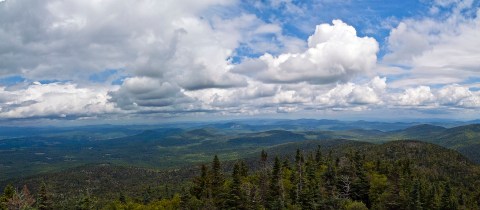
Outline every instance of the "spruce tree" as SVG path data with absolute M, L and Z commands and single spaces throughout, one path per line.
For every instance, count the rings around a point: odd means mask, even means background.
M 266 152 L 262 150 L 260 158 L 261 164 L 261 170 L 260 170 L 258 175 L 259 175 L 258 193 L 256 199 L 258 203 L 264 206 L 268 205 L 267 204 L 268 188 L 268 175 L 267 160 L 268 156 Z
M 321 151 L 321 146 L 319 145 L 318 144 L 317 149 L 315 155 L 315 159 L 317 166 L 319 166 L 323 164 L 323 159 Z
M 50 193 L 47 191 L 47 187 L 45 182 L 42 182 L 40 186 L 39 193 L 38 191 L 37 208 L 40 210 L 48 210 L 53 209 L 52 206 L 53 205 Z
M 284 205 L 283 192 L 282 193 L 281 178 L 281 165 L 280 161 L 278 157 L 275 157 L 275 159 L 270 181 L 268 196 L 268 209 L 282 209 Z
M 193 180 L 193 185 L 190 192 L 194 196 L 198 199 L 204 199 L 211 198 L 210 180 L 208 176 L 209 172 L 207 166 L 203 164 L 202 163 L 201 169 L 201 173 L 200 177 L 195 177 Z
M 0 198 L 0 210 L 6 210 L 8 208 L 7 203 L 9 200 L 13 198 L 15 194 L 15 190 L 12 184 L 8 184 L 4 189 L 3 195 Z
M 235 163 L 232 175 L 232 183 L 230 186 L 230 188 L 225 207 L 228 209 L 245 209 L 244 206 L 245 201 L 244 196 L 241 190 L 241 186 L 242 182 L 241 177 L 242 179 L 241 172 L 241 167 L 239 163 Z
M 221 207 L 222 203 L 221 200 L 221 196 L 223 196 L 223 185 L 225 181 L 220 161 L 217 155 L 215 155 L 212 163 L 211 180 L 211 191 L 213 202 L 217 207 Z
M 409 196 L 409 209 L 416 210 L 421 210 L 423 209 L 421 201 L 422 200 L 421 195 L 421 188 L 420 184 L 418 180 L 415 181 Z
M 457 203 L 456 202 L 455 197 L 453 193 L 449 183 L 447 183 L 445 187 L 444 192 L 441 198 L 441 204 L 440 209 L 443 210 L 453 210 L 458 209 Z
M 241 177 L 247 177 L 248 175 L 249 170 L 248 167 L 244 161 L 240 161 L 240 166 L 238 167 L 240 167 L 239 171 L 240 169 L 239 173 Z

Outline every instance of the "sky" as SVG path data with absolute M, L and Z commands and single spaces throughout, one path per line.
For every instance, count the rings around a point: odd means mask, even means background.
M 129 123 L 250 118 L 310 118 L 383 120 L 440 118 L 468 120 L 480 118 L 480 2 L 472 0 L 411 0 L 407 1 L 387 0 L 203 0 L 95 0 L 75 1 L 53 0 L 0 0 L 0 124 L 48 124 Z

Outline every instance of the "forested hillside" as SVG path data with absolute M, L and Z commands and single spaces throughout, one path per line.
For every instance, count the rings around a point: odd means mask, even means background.
M 80 169 L 79 176 L 104 177 L 102 182 L 112 186 L 111 190 L 100 194 L 93 189 L 103 184 L 91 178 L 91 183 L 73 184 L 59 173 L 56 178 L 33 179 L 23 183 L 17 183 L 17 187 L 6 187 L 2 199 L 2 208 L 22 205 L 42 209 L 74 208 L 81 209 L 99 208 L 106 209 L 288 209 L 479 209 L 480 199 L 480 168 L 455 151 L 431 144 L 414 141 L 397 141 L 381 145 L 363 144 L 351 144 L 347 141 L 347 146 L 338 145 L 325 150 L 322 146 L 312 147 L 314 142 L 308 141 L 302 147 L 301 143 L 287 144 L 259 153 L 258 158 L 223 162 L 215 155 L 211 164 L 199 165 L 199 170 L 171 171 L 161 173 L 145 170 L 140 174 L 138 169 L 118 168 L 112 169 L 107 166 L 98 166 Z M 117 175 L 128 182 L 115 183 L 112 179 Z M 64 177 L 62 183 L 65 189 L 58 189 L 59 177 Z M 195 176 L 184 180 L 178 177 L 188 177 L 187 173 Z M 176 188 L 163 183 L 174 183 Z M 113 195 L 109 197 L 99 196 L 106 194 Z M 154 183 L 156 178 L 157 185 L 144 183 Z M 66 196 L 62 199 L 59 194 Z M 69 175 L 68 171 L 62 175 Z

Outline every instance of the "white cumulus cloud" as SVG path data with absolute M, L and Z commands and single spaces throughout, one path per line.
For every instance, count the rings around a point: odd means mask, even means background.
M 57 83 L 43 84 L 36 82 L 23 89 L 13 90 L 8 90 L 4 87 L 0 87 L 0 99 L 5 98 L 0 105 L 0 117 L 9 119 L 26 118 L 36 118 L 40 117 L 51 118 L 71 118 L 75 119 L 79 117 L 94 116 L 117 112 L 120 111 L 114 108 L 114 104 L 108 102 L 108 89 L 102 87 L 82 88 L 74 84 L 66 83 Z
M 355 75 L 367 72 L 375 66 L 377 57 L 376 54 L 379 49 L 378 44 L 373 38 L 365 37 L 358 37 L 354 28 L 339 20 L 334 20 L 332 25 L 326 24 L 322 24 L 317 26 L 314 34 L 309 37 L 308 42 L 308 49 L 301 53 L 287 53 L 276 56 L 267 53 L 257 59 L 250 59 L 236 67 L 233 71 L 242 74 L 247 75 L 258 80 L 269 83 L 294 83 L 304 81 L 313 84 L 322 84 L 333 83 L 339 81 L 347 81 Z

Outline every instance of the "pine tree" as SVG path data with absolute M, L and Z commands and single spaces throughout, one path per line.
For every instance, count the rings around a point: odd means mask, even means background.
M 300 202 L 300 197 L 303 190 L 304 180 L 303 173 L 304 167 L 303 169 L 304 159 L 303 155 L 300 150 L 300 149 L 297 148 L 295 158 L 295 171 L 296 172 L 292 173 L 291 181 L 294 185 L 291 192 L 290 193 L 290 197 L 292 198 L 293 204 L 296 204 Z
M 223 205 L 222 202 L 221 196 L 225 196 L 223 194 L 223 185 L 225 181 L 220 161 L 217 155 L 215 155 L 212 164 L 211 178 L 210 184 L 211 182 L 211 193 L 213 201 L 214 204 L 219 208 Z
M 317 196 L 319 193 L 318 184 L 316 178 L 315 170 L 316 162 L 313 157 L 312 155 L 309 155 L 306 162 L 305 163 L 305 177 L 303 182 L 305 183 L 305 184 L 301 192 L 300 201 L 302 205 L 301 205 L 303 209 L 316 209 L 317 207 L 317 202 L 319 202 L 319 196 Z
M 151 202 L 152 201 L 152 197 L 153 191 L 149 185 L 146 190 L 143 193 L 143 204 L 147 204 Z
M 50 193 L 47 191 L 47 187 L 45 182 L 42 182 L 40 186 L 39 193 L 38 191 L 37 208 L 40 210 L 48 210 L 53 209 L 52 205 L 53 205 Z
M 241 173 L 241 167 L 239 163 L 235 163 L 232 175 L 232 184 L 231 184 L 226 204 L 226 208 L 231 209 L 245 209 L 244 205 L 245 201 L 244 196 L 241 189 L 242 180 L 240 179 L 242 178 Z
M 455 197 L 453 193 L 449 183 L 447 183 L 443 194 L 441 198 L 441 204 L 440 209 L 443 210 L 453 210 L 458 209 L 457 203 L 456 202 Z
M 197 198 L 198 199 L 204 199 L 211 198 L 210 180 L 208 176 L 209 172 L 207 166 L 203 164 L 202 163 L 201 169 L 201 173 L 200 177 L 195 177 L 193 180 L 193 185 L 191 189 L 191 194 Z
M 247 177 L 248 175 L 249 170 L 248 167 L 244 161 L 240 161 L 240 172 L 239 172 L 241 177 Z
M 366 206 L 370 208 L 371 206 L 369 195 L 370 183 L 369 183 L 366 171 L 362 169 L 357 173 L 357 177 L 355 180 L 352 184 L 352 188 L 351 195 L 352 199 L 355 200 L 362 201 Z
M 266 163 L 268 156 L 268 155 L 265 150 L 262 150 L 261 153 L 261 159 L 262 163 Z
M 255 194 L 256 198 L 253 199 L 257 201 L 258 205 L 261 205 L 266 206 L 267 204 L 268 190 L 268 175 L 267 160 L 268 156 L 266 152 L 262 150 L 260 158 L 261 164 L 261 169 L 258 174 L 259 178 L 258 189 L 258 193 Z
M 317 149 L 315 155 L 315 159 L 317 166 L 319 166 L 323 164 L 323 159 L 321 151 L 321 146 L 319 145 L 318 144 Z
M 5 210 L 7 209 L 8 201 L 13 198 L 15 194 L 15 190 L 12 184 L 8 184 L 4 189 L 3 195 L 0 198 L 0 210 Z
M 415 210 L 419 210 L 423 209 L 421 201 L 422 200 L 421 195 L 421 188 L 420 184 L 418 180 L 416 180 L 410 193 L 409 200 L 409 209 Z
M 282 193 L 281 178 L 281 165 L 280 161 L 278 157 L 275 157 L 274 165 L 273 168 L 270 181 L 268 197 L 268 209 L 282 209 L 284 205 L 283 192 Z
M 95 206 L 97 202 L 98 201 L 94 198 L 87 192 L 87 194 L 86 194 L 79 198 L 79 199 L 76 204 L 75 209 L 80 210 L 89 210 L 94 209 Z

